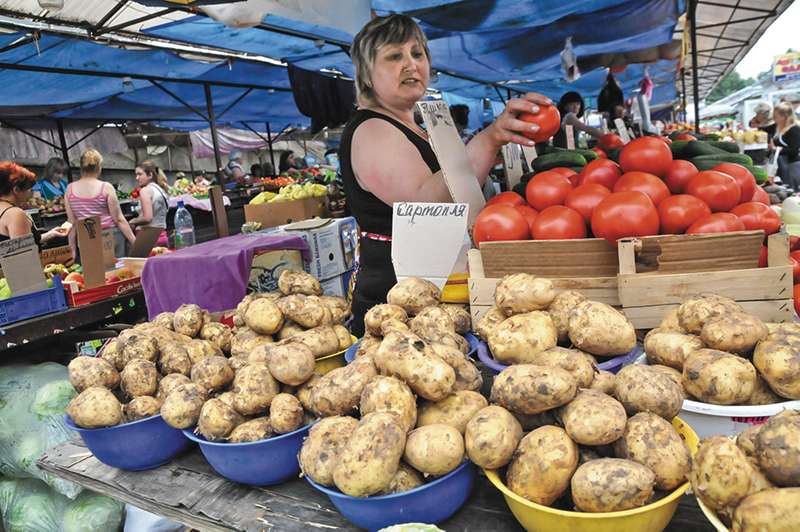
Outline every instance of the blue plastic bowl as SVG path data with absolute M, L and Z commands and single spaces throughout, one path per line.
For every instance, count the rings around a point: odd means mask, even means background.
M 412 522 L 434 524 L 444 521 L 456 512 L 466 501 L 472 491 L 476 474 L 476 467 L 469 460 L 447 475 L 412 490 L 397 494 L 359 498 L 346 495 L 335 489 L 321 486 L 306 476 L 306 480 L 315 488 L 326 494 L 341 514 L 357 527 L 372 531 L 393 525 Z
M 473 333 L 467 333 L 463 335 L 469 345 L 469 352 L 466 356 L 473 357 L 477 354 L 479 346 L 481 342 Z M 356 351 L 357 351 L 361 341 L 360 339 L 348 348 L 345 353 L 345 359 L 348 364 L 352 362 L 355 358 Z
M 68 415 L 63 416 L 67 427 L 79 433 L 87 448 L 104 464 L 124 470 L 137 471 L 153 469 L 165 464 L 193 444 L 183 436 L 182 431 L 169 426 L 159 414 L 143 419 L 107 428 L 87 429 L 76 426 Z
M 217 473 L 226 479 L 244 484 L 260 486 L 279 484 L 290 478 L 298 475 L 300 468 L 297 456 L 307 435 L 312 423 L 290 433 L 260 441 L 243 443 L 210 442 L 201 436 L 194 434 L 192 430 L 184 430 L 183 434 L 191 440 L 198 443 L 203 454 L 208 462 Z
M 638 343 L 629 353 L 608 359 L 604 362 L 597 364 L 597 368 L 601 370 L 605 370 L 615 374 L 624 366 L 633 363 L 641 352 L 641 347 Z M 486 366 L 496 374 L 498 374 L 509 366 L 496 361 L 486 343 L 479 341 L 479 345 L 477 351 L 479 360 Z

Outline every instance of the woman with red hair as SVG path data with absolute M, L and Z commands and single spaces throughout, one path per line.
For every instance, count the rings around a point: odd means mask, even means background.
M 35 226 L 32 219 L 20 206 L 27 202 L 32 196 L 32 188 L 36 183 L 36 176 L 32 172 L 21 166 L 9 161 L 1 161 L 0 166 L 0 242 L 27 235 L 32 233 L 37 246 L 42 242 L 46 242 L 57 237 L 64 237 L 68 234 L 66 230 L 59 228 L 41 234 Z

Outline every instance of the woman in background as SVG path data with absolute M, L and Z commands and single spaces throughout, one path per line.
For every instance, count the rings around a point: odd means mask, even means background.
M 34 185 L 32 190 L 44 199 L 49 201 L 65 195 L 68 184 L 66 178 L 68 167 L 65 161 L 60 158 L 54 157 L 47 162 L 44 168 L 42 178 Z
M 553 138 L 553 144 L 558 147 L 567 148 L 566 126 L 569 125 L 573 127 L 574 143 L 573 147 L 578 148 L 578 136 L 580 131 L 583 131 L 595 138 L 599 138 L 603 134 L 602 130 L 587 125 L 580 119 L 584 116 L 585 107 L 584 98 L 577 92 L 571 91 L 564 94 L 559 101 L 557 107 L 561 116 L 561 128 Z
M 35 226 L 32 219 L 20 206 L 26 203 L 32 197 L 32 188 L 36 182 L 35 175 L 25 168 L 9 161 L 2 161 L 0 165 L 0 242 L 32 234 L 37 245 L 47 242 L 59 237 L 67 237 L 67 229 L 57 228 L 41 234 Z
M 773 113 L 776 129 L 773 141 L 775 146 L 781 148 L 778 163 L 778 173 L 783 183 L 789 186 L 796 192 L 800 189 L 800 128 L 792 104 L 788 102 L 783 102 L 775 106 Z
M 167 194 L 168 184 L 166 174 L 151 160 L 147 160 L 135 168 L 136 181 L 140 188 L 140 215 L 129 222 L 131 226 L 151 227 L 163 229 L 157 245 L 168 245 L 168 240 L 166 232 L 167 224 L 167 213 L 169 208 L 168 193 Z

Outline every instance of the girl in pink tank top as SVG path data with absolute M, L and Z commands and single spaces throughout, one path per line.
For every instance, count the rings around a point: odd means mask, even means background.
M 71 186 L 68 186 L 67 195 L 73 213 L 76 219 L 80 220 L 94 216 L 99 216 L 101 220 L 102 228 L 106 229 L 116 226 L 111 216 L 108 207 L 108 194 L 105 186 L 101 187 L 100 193 L 92 197 L 83 197 L 79 196 L 73 191 Z

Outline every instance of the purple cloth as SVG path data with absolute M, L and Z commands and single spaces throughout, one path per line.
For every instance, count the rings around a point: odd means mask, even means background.
M 256 252 L 278 250 L 301 250 L 305 262 L 311 258 L 308 244 L 300 236 L 283 236 L 256 234 L 236 235 L 203 243 L 169 254 L 152 257 L 146 261 L 142 274 L 142 283 L 150 320 L 162 312 L 173 312 L 183 303 L 193 303 L 211 312 L 216 312 L 234 309 L 246 293 L 253 258 Z

